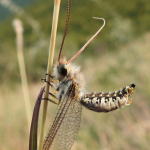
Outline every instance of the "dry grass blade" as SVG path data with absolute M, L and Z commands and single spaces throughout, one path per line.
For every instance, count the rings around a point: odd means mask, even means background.
M 23 94 L 25 106 L 27 117 L 28 125 L 28 129 L 30 129 L 31 113 L 31 107 L 29 95 L 28 85 L 27 81 L 27 77 L 26 72 L 24 59 L 23 52 L 23 28 L 20 20 L 19 19 L 15 19 L 13 22 L 13 24 L 16 34 L 17 53 L 19 66 L 21 78 L 22 84 Z
M 47 74 L 51 75 L 53 62 L 54 52 L 56 39 L 56 35 L 58 22 L 59 13 L 60 5 L 61 0 L 55 0 L 54 3 L 53 19 L 52 26 L 51 36 L 50 43 L 49 54 L 48 65 L 47 70 Z M 42 150 L 43 141 L 44 137 L 44 130 L 46 117 L 47 109 L 47 105 L 48 101 L 44 101 L 43 109 L 42 120 L 41 132 L 40 137 L 39 149 Z M 49 84 L 46 84 L 44 96 L 44 98 L 48 98 L 49 94 Z M 50 83 L 50 78 L 48 75 L 46 79 L 48 83 L 49 81 Z

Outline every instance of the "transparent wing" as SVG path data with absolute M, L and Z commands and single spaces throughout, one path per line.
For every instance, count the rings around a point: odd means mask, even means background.
M 75 99 L 71 99 L 73 91 L 75 90 L 74 85 L 71 85 L 65 95 L 61 102 L 58 110 L 55 116 L 51 126 L 44 141 L 43 148 L 44 150 L 48 150 L 50 147 L 50 150 L 70 150 L 76 138 L 80 125 L 81 115 L 82 107 L 80 103 Z

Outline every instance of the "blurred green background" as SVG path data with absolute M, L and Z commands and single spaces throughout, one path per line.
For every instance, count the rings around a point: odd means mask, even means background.
M 118 90 L 123 87 L 132 83 L 136 83 L 136 90 L 132 96 L 133 100 L 132 105 L 110 113 L 96 113 L 83 108 L 83 110 L 80 130 L 72 150 L 123 150 L 127 149 L 134 150 L 149 150 L 150 148 L 150 84 L 150 5 L 150 0 L 122 0 L 118 1 L 110 0 L 86 0 L 88 1 L 73 0 L 72 5 L 69 26 L 62 54 L 68 60 L 72 57 L 99 28 L 104 23 L 91 17 L 103 17 L 106 21 L 106 25 L 100 33 L 74 61 L 74 63 L 81 66 L 84 77 L 85 75 L 86 90 L 92 92 L 105 92 Z M 24 57 L 25 61 L 30 93 L 32 109 L 33 109 L 35 101 L 40 89 L 44 85 L 40 80 L 46 72 L 48 56 L 49 43 L 51 28 L 53 5 L 53 0 L 33 0 L 26 3 L 20 1 L 1 0 L 0 4 L 3 11 L 0 16 L 0 104 L 0 144 L 2 150 L 24 150 L 28 149 L 28 139 L 29 135 L 25 109 L 23 100 L 21 82 L 19 69 L 16 50 L 16 36 L 12 24 L 13 20 L 17 18 L 21 20 L 24 28 Z M 65 25 L 67 9 L 67 0 L 62 0 L 61 5 L 54 62 L 56 63 L 63 35 Z M 48 118 L 46 124 L 47 128 L 57 107 L 50 103 L 48 107 Z

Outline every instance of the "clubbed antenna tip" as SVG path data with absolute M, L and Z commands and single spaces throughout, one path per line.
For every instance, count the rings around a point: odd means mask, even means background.
M 68 61 L 68 64 L 76 58 L 86 47 L 99 33 L 103 28 L 105 25 L 105 19 L 103 18 L 93 17 L 94 19 L 98 19 L 103 20 L 104 23 L 103 24 L 97 32 L 93 35 L 81 49 Z

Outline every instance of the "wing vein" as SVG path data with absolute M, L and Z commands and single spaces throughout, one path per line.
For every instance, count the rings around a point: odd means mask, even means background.
M 59 109 L 51 126 L 49 130 L 48 131 L 43 144 L 43 148 L 44 150 L 48 150 L 50 147 L 54 139 L 61 124 L 65 116 L 70 105 L 72 101 L 70 101 L 72 100 L 68 101 L 71 94 L 74 89 L 74 85 L 72 84 L 71 84 L 66 93 L 66 94 L 63 99 Z

